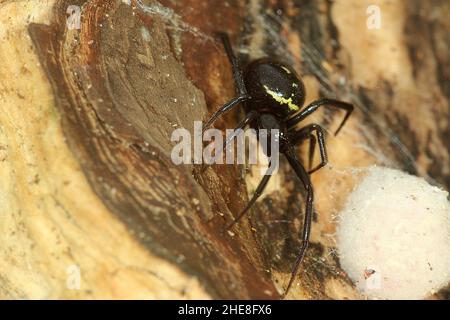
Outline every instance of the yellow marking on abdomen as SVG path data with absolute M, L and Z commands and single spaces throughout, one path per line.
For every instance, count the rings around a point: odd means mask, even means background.
M 281 104 L 287 104 L 290 109 L 296 111 L 297 111 L 301 108 L 294 103 L 293 104 L 292 98 L 287 99 L 281 96 L 275 92 L 271 90 L 265 85 L 264 84 L 264 88 L 269 95 L 274 99 Z

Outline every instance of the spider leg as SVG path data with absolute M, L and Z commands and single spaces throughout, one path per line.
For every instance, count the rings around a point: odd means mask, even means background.
M 261 195 L 270 179 L 271 175 L 272 177 L 270 166 L 270 162 L 269 164 L 269 168 L 266 172 L 264 176 L 257 187 L 257 188 L 251 199 L 244 209 L 241 212 L 233 221 L 224 228 L 223 232 L 227 231 L 228 230 L 233 227 L 236 223 L 240 221 L 241 219 L 248 211 L 253 205 L 256 201 Z
M 241 95 L 239 96 L 234 98 L 221 107 L 221 108 L 214 113 L 204 126 L 203 129 L 203 133 L 222 115 L 227 112 L 240 103 L 245 101 L 249 99 L 249 95 Z
M 309 174 L 312 167 L 312 164 L 315 151 L 316 143 L 316 138 L 314 134 L 310 133 L 305 133 L 297 131 L 292 133 L 292 138 L 290 139 L 294 140 L 290 143 L 295 144 L 298 142 L 307 139 L 308 137 L 310 141 L 309 148 L 308 168 L 309 172 L 308 172 Z
M 216 157 L 220 157 L 223 152 L 226 148 L 228 144 L 234 140 L 238 135 L 239 134 L 239 130 L 241 130 L 246 126 L 258 116 L 258 114 L 256 111 L 252 111 L 247 114 L 243 120 L 241 120 L 234 130 L 233 134 L 228 137 L 225 142 L 222 149 L 216 156 Z M 203 163 L 201 171 L 203 173 L 206 169 L 207 168 Z
M 298 142 L 307 138 L 311 139 L 310 140 L 309 159 L 309 169 L 308 174 L 311 174 L 317 171 L 323 167 L 328 163 L 328 159 L 325 141 L 324 135 L 325 136 L 323 128 L 317 124 L 311 124 L 303 128 L 298 131 L 294 131 L 290 133 L 290 140 L 292 144 L 296 144 Z M 321 163 L 311 170 L 313 157 L 315 152 L 316 140 L 315 136 L 311 133 L 316 132 L 317 138 L 319 144 L 319 148 L 321 160 Z
M 247 93 L 243 78 L 242 71 L 240 66 L 239 61 L 234 54 L 228 35 L 225 33 L 219 33 L 218 35 L 220 36 L 228 58 L 232 66 L 233 74 L 234 79 L 238 94 L 238 96 L 234 98 L 224 105 L 216 112 L 213 115 L 204 126 L 203 132 L 211 126 L 213 122 L 217 120 L 218 117 L 230 110 L 234 107 L 240 103 L 250 99 L 250 97 Z
M 233 51 L 229 37 L 227 33 L 220 33 L 217 35 L 219 35 L 221 39 L 227 55 L 230 62 L 232 66 L 233 74 L 237 89 L 240 96 L 243 96 L 247 95 L 247 91 L 244 82 L 242 74 L 242 69 L 240 66 L 239 61 L 236 57 Z
M 258 116 L 258 112 L 256 111 L 250 111 L 245 117 L 237 126 L 234 130 L 233 134 L 228 137 L 224 144 L 223 150 L 225 150 L 225 149 L 229 143 L 235 139 L 238 135 L 240 133 L 239 130 L 241 130 L 246 126 Z
M 320 106 L 329 106 L 345 110 L 346 114 L 338 129 L 336 130 L 335 135 L 337 135 L 344 125 L 350 116 L 355 107 L 352 104 L 332 99 L 320 99 L 315 101 L 310 104 L 298 114 L 289 119 L 287 123 L 288 127 L 293 127 L 298 123 L 317 110 Z
M 318 170 L 317 168 L 313 169 L 312 170 L 312 165 L 314 157 L 315 150 L 317 141 L 316 137 L 312 134 L 309 135 L 310 143 L 309 148 L 308 167 L 308 174 L 311 174 Z M 321 163 L 325 162 L 323 160 L 322 151 L 321 153 Z M 323 165 L 324 166 L 326 163 Z
M 295 172 L 303 184 L 306 190 L 307 195 L 306 200 L 305 214 L 304 219 L 302 235 L 302 244 L 298 255 L 293 267 L 290 280 L 286 289 L 282 296 L 283 299 L 289 291 L 293 283 L 305 254 L 307 248 L 309 243 L 310 233 L 312 221 L 313 213 L 313 188 L 308 174 L 305 169 L 296 156 L 291 146 L 284 152 L 284 153 L 288 161 Z

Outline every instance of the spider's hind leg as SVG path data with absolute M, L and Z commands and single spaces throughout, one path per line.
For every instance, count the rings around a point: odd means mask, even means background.
M 345 116 L 335 133 L 336 136 L 343 127 L 349 118 L 354 109 L 353 105 L 349 103 L 333 99 L 324 98 L 315 101 L 310 104 L 306 107 L 299 113 L 294 116 L 288 120 L 288 127 L 292 128 L 294 126 L 301 121 L 316 111 L 321 107 L 327 106 L 339 109 L 345 110 L 346 112 Z
M 234 53 L 228 36 L 226 33 L 218 33 L 222 41 L 228 58 L 232 66 L 233 74 L 234 79 L 236 88 L 238 93 L 238 96 L 234 98 L 221 107 L 218 111 L 215 112 L 204 126 L 203 131 L 207 129 L 223 114 L 232 109 L 240 103 L 250 99 L 250 97 L 247 92 L 244 82 L 241 68 L 239 62 Z
M 233 74 L 233 75 L 237 89 L 239 95 L 247 95 L 247 91 L 244 83 L 242 71 L 239 61 L 235 55 L 233 51 L 229 37 L 227 33 L 218 33 L 221 39 L 226 52 L 228 58 L 232 66 Z

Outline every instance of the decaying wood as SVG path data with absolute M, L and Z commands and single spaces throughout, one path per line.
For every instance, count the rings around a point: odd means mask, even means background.
M 251 214 L 229 234 L 220 234 L 224 226 L 243 208 L 260 177 L 256 168 L 216 165 L 204 171 L 192 166 L 175 166 L 170 159 L 172 130 L 183 127 L 192 131 L 194 120 L 203 120 L 235 93 L 229 64 L 214 31 L 228 31 L 243 62 L 265 55 L 275 56 L 292 64 L 304 76 L 309 101 L 323 95 L 354 102 L 358 109 L 341 136 L 328 135 L 329 166 L 313 176 L 316 193 L 316 214 L 312 236 L 312 243 L 290 298 L 361 298 L 339 266 L 333 238 L 336 215 L 352 185 L 354 170 L 375 163 L 401 168 L 450 189 L 449 62 L 449 4 L 444 1 L 279 1 L 239 0 L 139 1 L 61 0 L 56 1 L 4 1 L 0 4 L 1 34 L 0 54 L 4 63 L 0 68 L 1 83 L 0 94 L 2 107 L 0 139 L 1 177 L 1 234 L 0 296 L 7 298 L 247 298 L 276 299 L 287 282 L 299 246 L 303 204 L 300 183 L 284 164 Z M 366 29 L 366 8 L 375 2 L 382 10 L 382 29 Z M 69 30 L 66 25 L 68 5 L 79 5 L 82 10 L 81 30 Z M 312 118 L 332 131 L 340 120 L 341 114 L 324 112 Z M 80 269 L 81 281 L 80 291 L 67 285 L 72 265 Z M 233 127 L 240 112 L 225 116 L 216 126 L 223 129 Z M 448 289 L 437 294 L 436 298 L 448 298 Z

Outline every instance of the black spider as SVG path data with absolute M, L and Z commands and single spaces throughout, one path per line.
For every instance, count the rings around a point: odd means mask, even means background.
M 221 32 L 220 36 L 231 64 L 238 95 L 218 110 L 205 125 L 204 130 L 210 127 L 217 118 L 239 104 L 245 102 L 246 117 L 237 125 L 236 129 L 242 129 L 248 124 L 256 130 L 263 129 L 279 129 L 280 152 L 284 154 L 293 169 L 302 182 L 306 190 L 306 204 L 303 227 L 301 248 L 293 267 L 290 280 L 286 289 L 282 296 L 284 298 L 292 285 L 308 246 L 313 212 L 313 189 L 309 175 L 327 164 L 327 154 L 325 144 L 323 128 L 317 124 L 310 124 L 298 130 L 294 129 L 297 124 L 322 106 L 331 106 L 346 110 L 346 114 L 335 135 L 340 131 L 354 109 L 352 104 L 331 99 L 320 99 L 313 102 L 301 110 L 305 100 L 305 88 L 303 83 L 292 68 L 277 61 L 267 58 L 259 59 L 250 63 L 243 74 L 238 60 L 233 52 L 228 35 Z M 240 220 L 251 207 L 262 193 L 272 175 L 267 172 L 258 186 L 253 196 L 245 208 L 226 228 L 227 230 Z M 295 144 L 306 139 L 310 139 L 309 160 L 309 173 L 304 167 L 297 157 L 294 148 Z M 321 163 L 311 171 L 311 165 L 317 140 L 313 133 L 317 134 L 321 159 Z M 231 140 L 227 139 L 226 144 Z

